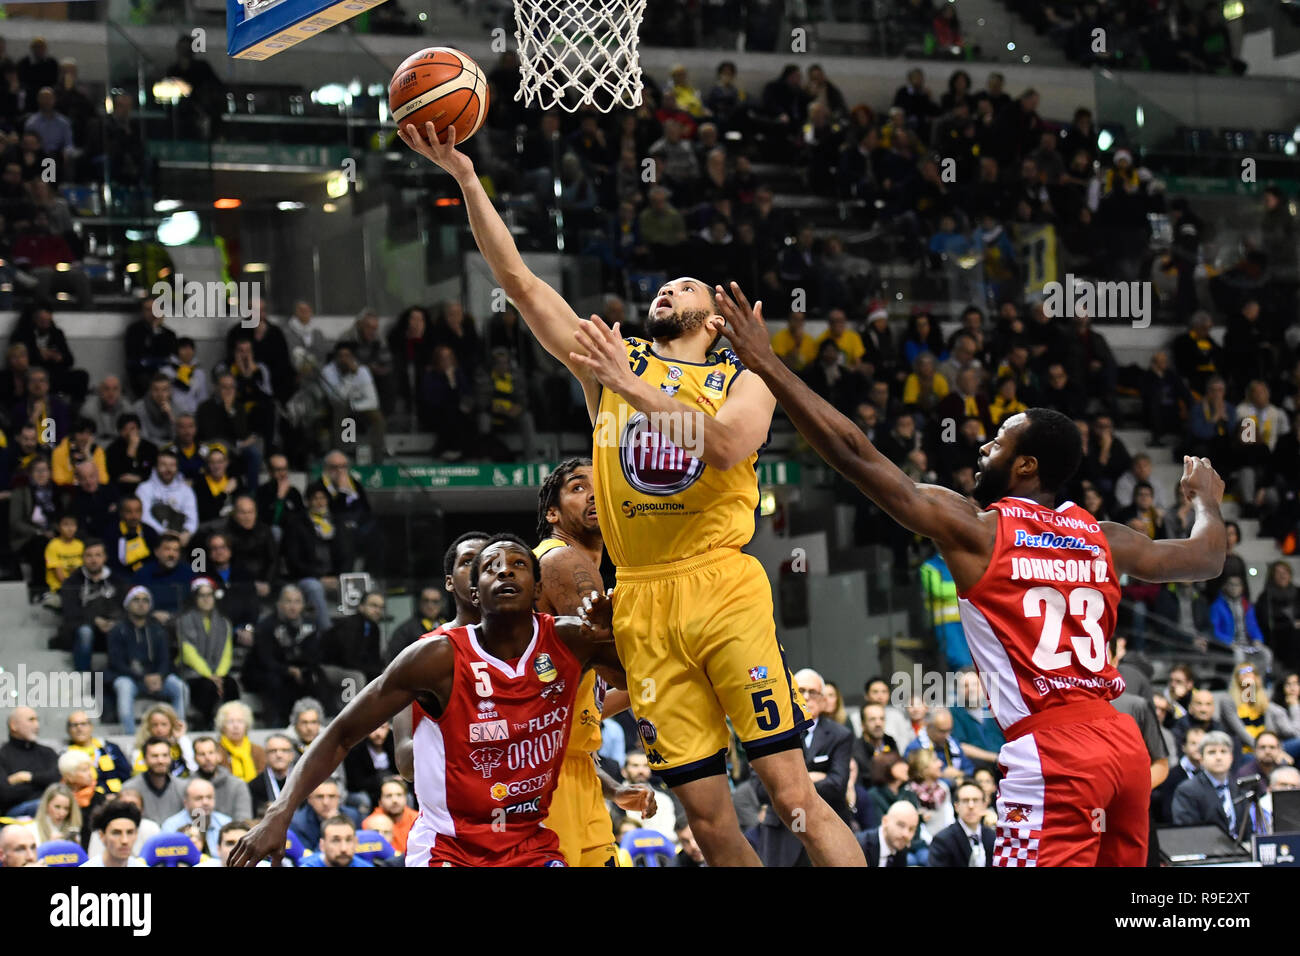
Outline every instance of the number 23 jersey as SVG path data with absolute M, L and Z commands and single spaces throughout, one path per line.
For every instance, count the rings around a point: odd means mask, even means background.
M 989 565 L 977 583 L 959 596 L 960 615 L 967 642 L 987 693 L 991 712 L 1004 730 L 1024 718 L 1061 705 L 1089 700 L 1110 700 L 1122 694 L 1125 682 L 1107 658 L 1107 643 L 1114 630 L 1121 589 L 1108 543 L 1097 519 L 1070 500 L 1053 509 L 1024 498 L 1008 497 L 989 506 L 998 513 L 995 544 Z

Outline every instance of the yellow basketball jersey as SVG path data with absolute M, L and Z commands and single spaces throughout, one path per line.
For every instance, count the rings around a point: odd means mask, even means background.
M 614 392 L 603 388 L 593 434 L 594 485 L 602 535 L 614 565 L 619 568 L 666 564 L 724 547 L 741 548 L 752 538 L 759 495 L 754 454 L 726 471 L 710 468 L 691 453 L 703 439 L 702 423 L 692 412 L 716 417 L 743 366 L 729 348 L 712 351 L 704 364 L 664 359 L 654 353 L 652 341 L 633 338 L 624 340 L 632 372 L 678 400 L 682 416 L 672 432 L 682 439 L 679 448 L 652 427 L 651 419 Z
M 567 754 L 592 754 L 599 750 L 602 743 L 601 729 L 603 700 L 606 687 L 602 680 L 598 686 L 598 678 L 594 670 L 587 670 L 583 675 L 574 702 L 574 712 L 567 748 Z M 533 551 L 539 560 L 546 554 L 559 547 L 568 547 L 565 542 L 557 538 L 546 538 Z

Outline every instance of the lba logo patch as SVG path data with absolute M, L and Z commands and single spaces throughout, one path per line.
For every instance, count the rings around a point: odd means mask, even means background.
M 704 383 L 705 388 L 713 391 L 720 392 L 723 390 L 724 382 L 724 377 L 722 371 L 714 371 L 707 376 Z
M 544 683 L 549 683 L 555 680 L 557 676 L 557 671 L 553 664 L 551 659 L 548 654 L 543 653 L 537 656 L 533 663 L 535 671 L 539 679 Z
M 657 730 L 654 724 L 649 720 L 645 718 L 640 718 L 637 722 L 637 728 L 640 736 L 647 745 L 651 745 L 655 743 L 657 739 Z
M 469 728 L 469 743 L 475 743 L 497 741 L 503 741 L 509 739 L 507 720 L 500 719 L 482 723 L 472 724 Z

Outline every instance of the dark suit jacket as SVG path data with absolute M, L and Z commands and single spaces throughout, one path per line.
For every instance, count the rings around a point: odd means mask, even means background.
M 1176 761 L 1171 758 L 1169 772 L 1164 782 L 1152 792 L 1151 802 L 1156 821 L 1164 826 L 1172 823 L 1172 811 L 1174 795 L 1178 787 L 1189 778 L 1182 766 L 1181 760 Z
M 875 867 L 879 866 L 880 847 L 879 842 L 879 827 L 868 830 L 859 836 L 859 840 L 864 852 L 868 867 Z M 905 868 L 907 864 L 907 850 L 896 852 L 893 861 L 888 865 L 892 868 Z
M 959 822 L 955 822 L 934 836 L 930 846 L 928 867 L 968 867 L 972 849 L 965 831 Z M 993 858 L 995 834 L 994 830 L 981 824 L 980 837 L 984 847 L 986 867 L 990 865 Z
M 1199 825 L 1216 825 L 1229 833 L 1228 820 L 1214 785 L 1207 773 L 1203 770 L 1178 786 L 1174 794 L 1172 808 L 1172 821 L 1177 826 Z M 1230 772 L 1229 777 L 1229 792 L 1236 806 L 1237 828 L 1241 826 L 1242 816 L 1250 814 L 1248 802 L 1242 799 L 1242 794 Z M 1251 835 L 1251 826 L 1247 823 L 1244 835 Z
M 815 784 L 816 791 L 836 813 L 847 822 L 850 818 L 846 798 L 853 733 L 825 715 L 816 724 L 810 746 L 803 748 L 807 770 L 826 773 L 827 777 Z M 769 809 L 759 829 L 759 856 L 767 866 L 809 865 L 800 839 L 789 831 L 776 813 Z M 770 798 L 759 781 L 755 787 L 761 804 L 770 804 Z
M 254 816 L 261 816 L 265 809 L 274 799 L 268 778 L 273 772 L 270 768 L 266 768 L 247 784 L 252 800 Z M 280 781 L 282 787 L 284 781 Z
M 336 622 L 325 634 L 322 640 L 322 663 L 364 672 L 367 682 L 374 680 L 385 667 L 380 650 L 381 628 L 379 624 L 371 624 L 361 613 L 355 613 Z
M 344 766 L 347 790 L 351 793 L 362 792 L 368 793 L 374 808 L 379 806 L 380 792 L 384 778 L 397 774 L 396 768 L 393 737 L 390 733 L 385 739 L 382 749 L 387 756 L 389 764 L 388 769 L 376 770 L 374 761 L 369 751 L 369 740 L 364 739 L 350 750 L 344 759 Z

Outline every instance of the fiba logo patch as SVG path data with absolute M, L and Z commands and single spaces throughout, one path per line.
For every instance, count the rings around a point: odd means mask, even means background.
M 641 718 L 637 720 L 637 728 L 639 734 L 646 745 L 653 745 L 657 740 L 657 730 L 654 724 L 649 720 L 645 718 Z
M 695 483 L 703 472 L 704 464 L 658 432 L 651 429 L 648 415 L 639 411 L 629 419 L 620 439 L 620 462 L 624 478 L 632 488 L 649 495 L 666 496 L 681 492 Z
M 553 664 L 551 659 L 548 654 L 539 654 L 533 663 L 534 669 L 539 679 L 544 683 L 549 683 L 555 680 L 557 676 L 557 671 Z

